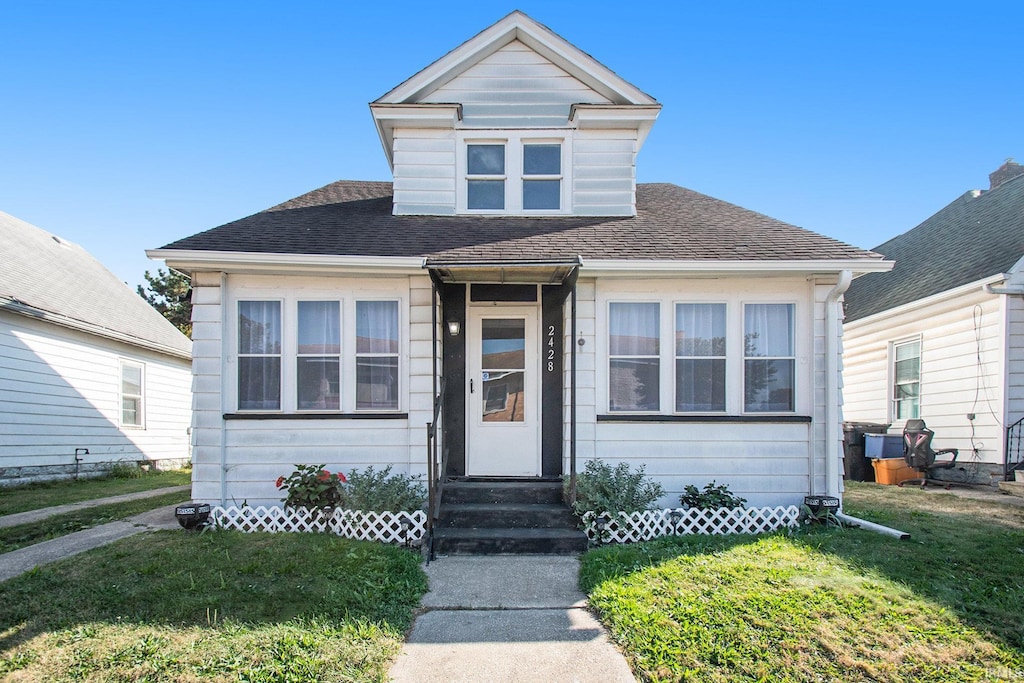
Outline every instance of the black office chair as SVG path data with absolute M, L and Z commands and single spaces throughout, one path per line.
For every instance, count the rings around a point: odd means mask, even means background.
M 942 469 L 951 469 L 955 466 L 958 453 L 958 449 L 952 448 L 933 450 L 931 444 L 934 432 L 926 427 L 924 420 L 913 419 L 906 422 L 903 433 L 904 459 L 908 466 L 922 472 L 924 476 L 920 478 L 907 480 L 898 484 L 901 488 L 904 484 L 917 484 L 923 487 L 930 482 L 942 485 L 948 490 L 951 486 L 951 482 L 927 477 L 930 471 Z M 937 456 L 952 454 L 952 459 L 937 461 Z

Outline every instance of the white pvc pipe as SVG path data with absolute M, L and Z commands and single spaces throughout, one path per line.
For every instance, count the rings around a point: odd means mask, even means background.
M 881 534 L 895 537 L 901 540 L 906 540 L 910 538 L 910 534 L 888 527 L 848 515 L 842 512 L 836 512 L 835 517 L 844 523 L 854 527 L 858 527 Z

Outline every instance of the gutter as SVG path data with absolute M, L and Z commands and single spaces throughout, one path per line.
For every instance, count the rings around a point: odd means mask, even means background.
M 1024 286 L 997 287 L 992 285 L 994 283 L 986 283 L 982 285 L 982 290 L 986 293 L 992 295 L 1024 296 Z
M 840 521 L 853 527 L 858 527 L 863 529 L 890 536 L 903 540 L 908 540 L 911 534 L 888 527 L 854 517 L 838 511 L 835 515 Z
M 839 369 L 839 299 L 848 289 L 853 279 L 851 270 L 841 270 L 837 283 L 825 298 L 826 316 L 825 354 L 826 358 L 826 400 L 825 423 L 826 430 L 825 463 L 826 495 L 840 497 L 838 473 L 840 434 Z M 812 478 L 809 488 L 813 491 L 814 483 Z M 811 476 L 813 477 L 813 457 L 812 458 Z

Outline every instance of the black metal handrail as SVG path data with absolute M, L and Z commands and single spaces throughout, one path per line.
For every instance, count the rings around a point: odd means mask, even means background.
M 441 496 L 443 492 L 444 474 L 447 468 L 448 452 L 447 445 L 443 450 L 442 459 L 438 461 L 438 426 L 441 420 L 443 400 L 446 382 L 445 378 L 441 378 L 439 391 L 434 398 L 432 421 L 427 423 L 427 439 L 426 444 L 427 454 L 428 501 L 427 506 L 426 535 L 424 541 L 424 548 L 428 563 L 433 557 L 433 537 L 434 525 L 439 515 Z
M 1006 429 L 1006 446 L 1004 462 L 1004 475 L 1007 480 L 1012 479 L 1014 470 L 1020 469 L 1024 469 L 1024 417 Z

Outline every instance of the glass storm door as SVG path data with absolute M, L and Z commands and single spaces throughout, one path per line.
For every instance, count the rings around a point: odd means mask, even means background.
M 468 416 L 467 473 L 471 476 L 538 476 L 540 472 L 540 425 L 537 341 L 537 310 L 528 308 L 501 308 L 470 308 L 467 339 L 469 361 L 467 395 Z

